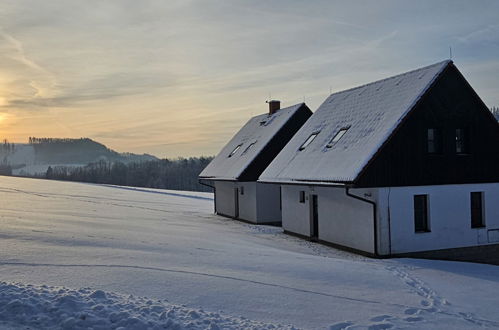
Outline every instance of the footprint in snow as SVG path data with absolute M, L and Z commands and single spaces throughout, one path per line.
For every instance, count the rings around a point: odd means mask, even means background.
M 379 315 L 381 316 L 377 316 L 370 319 L 370 321 L 375 322 L 379 322 L 384 321 L 390 319 L 394 318 L 393 317 L 389 315 Z
M 404 311 L 404 313 L 407 315 L 413 315 L 418 314 L 420 310 L 416 308 L 409 308 Z
M 343 322 L 339 323 L 329 326 L 329 330 L 341 330 L 345 329 L 351 325 L 355 324 L 353 322 L 345 321 L 347 322 Z
M 378 330 L 389 329 L 393 328 L 393 324 L 389 323 L 382 323 L 378 324 L 369 325 L 368 330 Z
M 404 321 L 411 322 L 417 322 L 422 321 L 425 319 L 421 317 L 408 317 L 404 319 Z

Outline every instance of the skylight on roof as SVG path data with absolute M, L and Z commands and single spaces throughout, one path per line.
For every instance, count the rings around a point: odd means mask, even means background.
M 319 133 L 320 132 L 314 132 L 316 133 L 312 133 L 300 147 L 299 150 L 303 150 L 304 149 L 311 144 L 314 139 L 316 138 Z
M 343 137 L 350 127 L 349 125 L 349 127 L 345 127 L 340 129 L 334 136 L 331 140 L 326 146 L 328 148 L 330 148 L 335 144 Z
M 242 145 L 243 144 L 238 144 L 240 145 L 237 145 L 234 149 L 228 156 L 228 157 L 232 157 L 240 148 Z
M 244 153 L 248 152 L 249 149 L 255 145 L 257 141 L 255 141 L 253 142 L 246 147 L 246 148 L 243 152 L 242 154 L 246 154 Z

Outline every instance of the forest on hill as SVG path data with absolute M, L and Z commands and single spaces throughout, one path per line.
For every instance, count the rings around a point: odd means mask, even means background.
M 36 161 L 42 163 L 87 163 L 100 160 L 128 162 L 148 160 L 157 160 L 157 158 L 149 154 L 138 155 L 130 153 L 120 153 L 108 148 L 103 144 L 88 138 L 71 139 L 69 138 L 45 138 L 29 137 L 29 145 L 34 146 Z
M 48 168 L 45 177 L 50 179 L 107 184 L 164 189 L 199 191 L 207 191 L 211 192 L 211 189 L 198 183 L 198 175 L 208 164 L 212 159 L 212 157 L 190 157 L 192 158 L 166 159 L 129 163 L 100 161 L 81 167 L 57 166 Z
M 147 154 L 119 153 L 94 140 L 87 138 L 70 139 L 64 138 L 44 138 L 30 137 L 27 144 L 15 144 L 5 140 L 0 145 L 0 175 L 14 175 L 61 180 L 122 185 L 153 188 L 200 191 L 211 191 L 209 188 L 198 183 L 198 175 L 210 161 L 213 157 L 198 157 L 171 159 L 161 159 Z

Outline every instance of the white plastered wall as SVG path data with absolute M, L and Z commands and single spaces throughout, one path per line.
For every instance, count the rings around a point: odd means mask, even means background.
M 280 185 L 272 184 L 256 183 L 257 193 L 257 223 L 277 223 L 281 222 L 281 191 Z
M 392 254 L 424 251 L 499 243 L 499 183 L 490 183 L 488 184 L 473 184 L 403 187 L 379 188 L 378 202 L 380 229 L 383 239 L 381 243 L 384 254 L 388 254 L 390 249 Z M 427 194 L 429 199 L 428 207 L 430 228 L 430 232 L 416 233 L 414 227 L 414 221 L 413 196 L 418 194 Z M 485 228 L 471 228 L 470 192 L 484 192 L 484 212 Z M 385 233 L 389 231 L 390 237 Z
M 220 214 L 225 216 L 234 217 L 235 215 L 235 198 L 234 193 L 235 183 L 228 181 L 215 181 L 215 206 L 217 214 Z
M 236 213 L 235 189 L 238 188 L 238 218 L 244 220 L 255 223 L 277 223 L 281 221 L 280 196 L 280 186 L 272 184 L 265 184 L 253 182 L 215 181 L 215 185 L 216 193 L 215 197 L 216 211 L 218 214 L 231 217 L 235 217 Z
M 328 242 L 359 250 L 370 253 L 374 253 L 374 216 L 372 204 L 359 200 L 347 195 L 344 187 L 314 186 L 282 185 L 282 221 L 283 229 L 290 232 L 310 237 L 310 195 L 315 193 L 318 197 L 319 239 Z M 377 189 L 350 189 L 350 193 L 365 199 L 376 200 Z M 305 191 L 305 203 L 299 203 L 300 191 Z
M 240 219 L 252 222 L 257 222 L 257 182 L 237 182 L 236 185 L 239 189 L 239 219 Z M 243 189 L 245 193 L 241 194 L 241 189 Z

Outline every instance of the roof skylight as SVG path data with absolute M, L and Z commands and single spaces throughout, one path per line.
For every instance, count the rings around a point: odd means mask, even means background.
M 326 146 L 328 148 L 330 148 L 335 144 L 343 137 L 350 127 L 343 127 L 345 128 L 341 128 L 334 136 L 331 140 Z
M 237 145 L 234 149 L 228 156 L 228 157 L 232 157 L 240 148 L 242 145 L 243 144 L 238 144 L 240 145 Z
M 314 132 L 316 133 L 312 133 L 307 139 L 300 147 L 299 150 L 303 150 L 304 149 L 311 144 L 314 139 L 316 138 L 319 133 L 320 132 Z
M 255 145 L 257 141 L 253 141 L 255 142 L 250 143 L 243 152 L 242 154 L 244 154 L 251 148 Z

